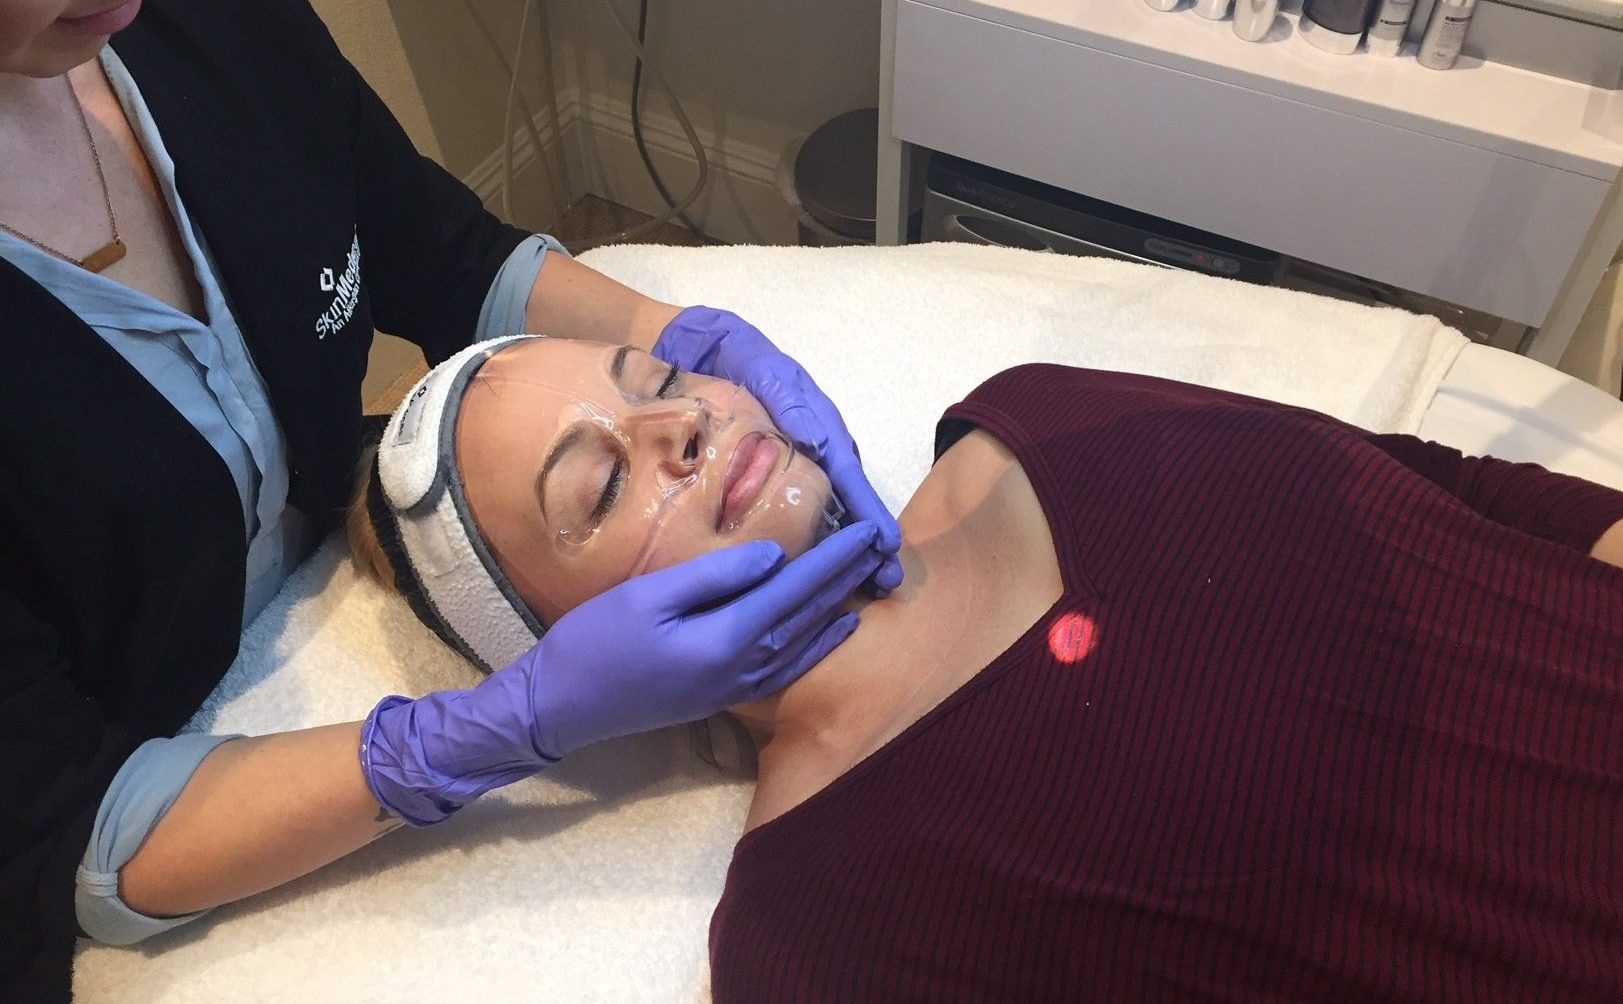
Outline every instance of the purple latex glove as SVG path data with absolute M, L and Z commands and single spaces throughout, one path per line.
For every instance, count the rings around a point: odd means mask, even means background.
M 415 826 L 438 822 L 485 791 L 522 779 L 582 746 L 618 736 L 703 718 L 738 703 L 769 695 L 787 686 L 851 634 L 857 622 L 856 613 L 839 614 L 842 603 L 878 566 L 874 525 L 860 522 L 837 532 L 801 557 L 785 565 L 783 549 L 769 540 L 741 544 L 630 580 L 563 615 L 530 651 L 471 689 L 431 693 L 419 699 L 385 697 L 363 724 L 360 757 L 365 779 L 380 804 Z
M 837 494 L 856 520 L 872 521 L 878 528 L 877 549 L 885 559 L 873 576 L 872 586 L 883 593 L 898 587 L 904 575 L 897 555 L 902 537 L 897 522 L 879 498 L 863 471 L 858 450 L 837 409 L 804 369 L 752 325 L 731 312 L 700 306 L 684 308 L 665 328 L 653 347 L 653 355 L 682 369 L 727 380 L 745 387 L 760 401 L 784 433 L 825 469 Z

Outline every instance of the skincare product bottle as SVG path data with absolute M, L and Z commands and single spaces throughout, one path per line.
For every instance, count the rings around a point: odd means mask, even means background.
M 1376 0 L 1305 0 L 1299 27 L 1302 37 L 1323 50 L 1338 54 L 1350 54 L 1356 51 L 1372 15 Z
M 1195 0 L 1194 11 L 1201 16 L 1214 20 L 1220 20 L 1226 17 L 1234 0 Z
M 1476 4 L 1476 0 L 1437 0 L 1416 56 L 1421 65 L 1438 70 L 1445 70 L 1453 67 L 1459 56 Z
M 1382 0 L 1374 21 L 1370 25 L 1367 38 L 1367 48 L 1370 54 L 1395 57 L 1399 54 L 1413 14 L 1416 0 Z
M 1235 0 L 1233 25 L 1236 35 L 1244 40 L 1254 42 L 1260 41 L 1269 34 L 1273 26 L 1279 7 L 1279 0 Z
M 1159 11 L 1173 11 L 1183 0 L 1146 0 L 1147 4 L 1152 8 Z

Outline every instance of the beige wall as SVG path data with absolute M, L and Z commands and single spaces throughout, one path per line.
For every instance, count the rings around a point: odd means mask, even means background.
M 736 242 L 781 242 L 794 240 L 794 218 L 778 193 L 773 171 L 786 145 L 838 113 L 878 103 L 879 3 L 865 0 L 651 0 L 647 46 L 702 136 L 715 170 L 709 192 L 692 215 L 706 232 Z M 578 184 L 648 213 L 664 210 L 629 139 L 628 107 L 634 56 L 602 0 L 554 0 L 549 9 L 561 90 L 578 92 L 597 102 L 586 125 L 572 135 L 572 164 Z M 648 82 L 644 92 L 649 117 L 667 123 L 665 151 L 653 155 L 676 195 L 681 196 L 693 175 L 686 142 L 669 129 L 668 106 Z M 635 26 L 636 0 L 613 0 L 628 24 Z
M 512 59 L 523 7 L 522 0 L 344 0 L 343 6 L 385 9 L 392 18 L 405 61 L 416 80 L 420 103 L 443 148 L 442 162 L 454 174 L 464 177 L 500 147 L 509 76 L 504 61 Z M 520 95 L 538 112 L 542 106 L 540 47 L 542 40 L 537 22 L 527 29 L 526 52 L 520 75 Z M 500 52 L 486 39 L 481 23 L 499 48 Z
M 313 7 L 325 22 L 342 50 L 394 112 L 420 151 L 438 159 L 443 155 L 438 139 L 430 126 L 420 87 L 407 60 L 401 39 L 385 0 L 312 0 Z
M 844 110 L 878 103 L 879 3 L 865 0 L 650 0 L 648 49 L 697 124 L 718 135 L 773 149 Z M 551 21 L 563 82 L 628 101 L 634 58 L 602 0 L 572 0 L 551 5 Z M 613 0 L 629 25 L 635 26 L 636 0 Z M 656 96 L 652 108 L 664 106 Z
M 420 151 L 437 160 L 458 177 L 466 177 L 500 147 L 508 77 L 499 60 L 460 0 L 311 0 L 344 53 L 385 101 Z M 362 401 L 373 402 L 403 371 L 421 363 L 421 353 L 409 343 L 380 333 L 373 345 Z M 476 0 L 472 10 L 486 22 L 492 35 L 511 52 L 522 8 L 521 0 Z M 544 230 L 552 225 L 554 206 L 536 186 L 533 174 L 515 202 L 514 218 L 531 229 Z M 541 91 L 538 73 L 525 73 L 525 95 L 538 108 Z M 528 69 L 539 70 L 540 33 L 532 28 Z

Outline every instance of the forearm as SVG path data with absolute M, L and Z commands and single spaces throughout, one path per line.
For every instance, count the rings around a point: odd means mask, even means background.
M 1597 559 L 1614 565 L 1623 568 L 1623 521 L 1619 521 L 1603 534 L 1591 550 L 1589 554 Z
M 175 916 L 236 900 L 300 877 L 362 846 L 400 823 L 383 814 L 363 780 L 358 754 L 360 722 L 229 741 L 204 758 L 170 809 L 120 872 L 120 895 L 131 909 L 149 916 Z
M 530 293 L 525 310 L 525 330 L 551 335 L 618 343 L 626 342 L 649 350 L 667 324 L 682 308 L 654 300 L 564 255 L 547 254 Z

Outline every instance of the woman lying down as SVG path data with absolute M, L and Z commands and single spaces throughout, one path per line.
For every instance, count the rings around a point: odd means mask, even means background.
M 1470 457 L 1407 436 L 1371 435 L 1316 413 L 1166 380 L 1035 364 L 994 376 L 938 422 L 935 465 L 901 515 L 905 583 L 883 600 L 852 596 L 856 632 L 780 695 L 732 708 L 759 744 L 759 783 L 709 935 L 717 1001 L 992 1000 L 1623 1000 L 1623 563 L 1623 494 L 1531 466 Z M 370 519 L 386 545 L 358 544 L 433 628 L 475 661 L 498 666 L 570 609 L 623 580 L 747 538 L 770 538 L 795 554 L 825 533 L 838 512 L 819 469 L 792 451 L 747 393 L 614 346 L 526 337 L 474 349 L 444 364 L 390 422 L 370 491 Z M 438 479 L 418 443 L 439 442 Z M 494 589 L 484 609 L 461 600 Z

